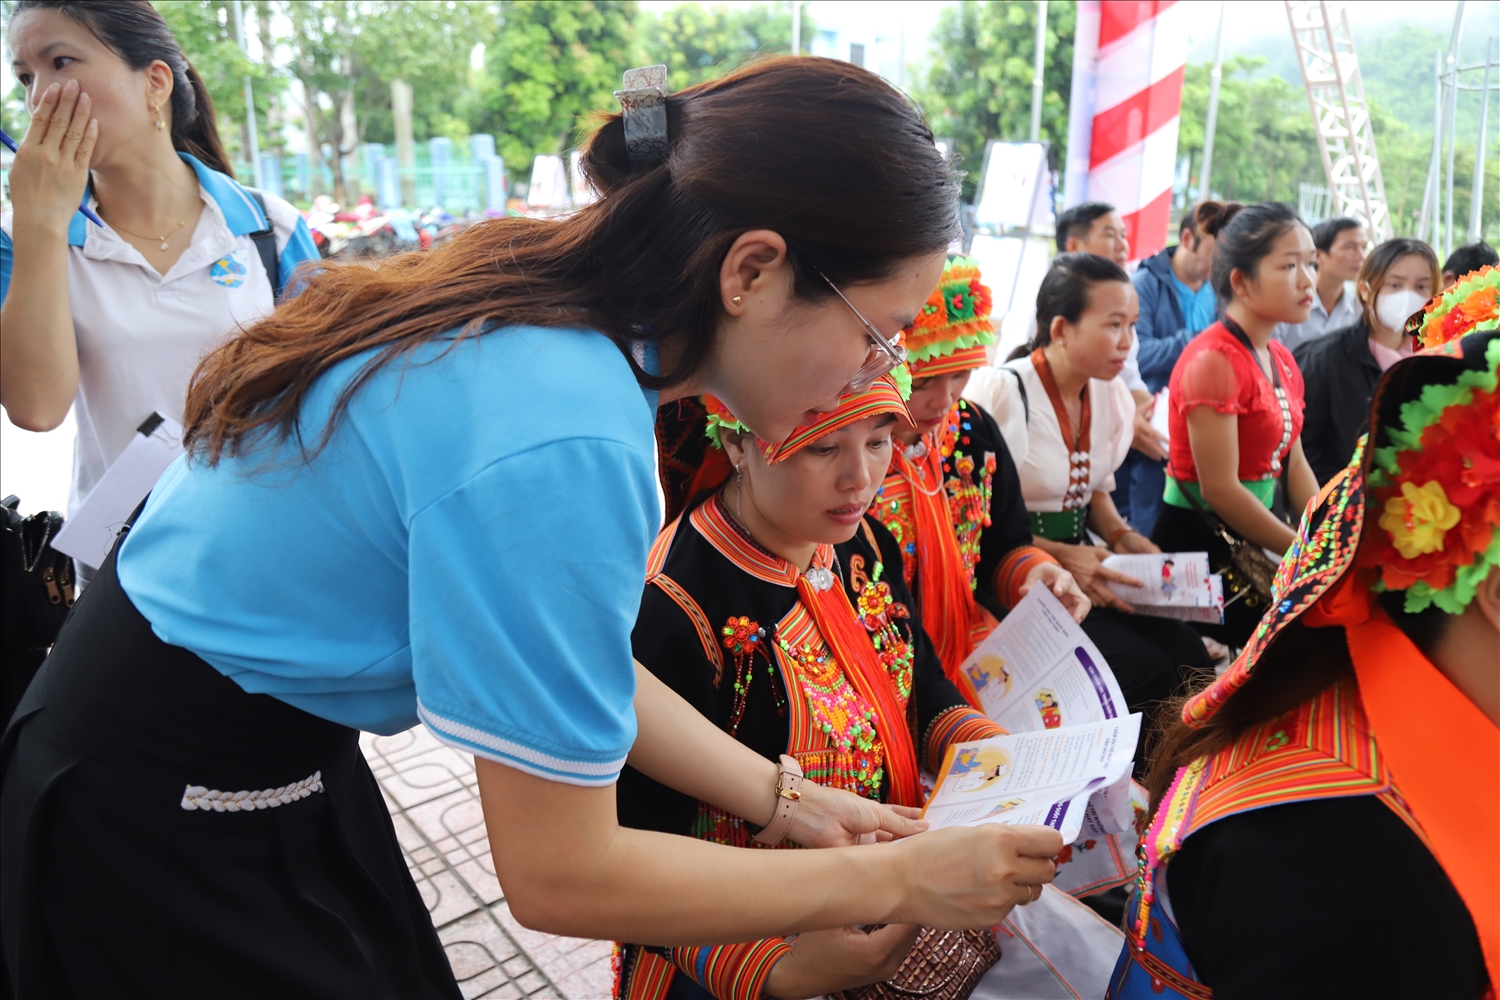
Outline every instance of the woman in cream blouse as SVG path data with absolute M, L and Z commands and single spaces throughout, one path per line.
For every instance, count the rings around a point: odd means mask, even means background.
M 1109 582 L 1140 583 L 1101 564 L 1112 553 L 1156 553 L 1159 549 L 1124 521 L 1111 499 L 1115 473 L 1131 447 L 1135 403 L 1119 375 L 1124 368 L 1138 311 L 1137 297 L 1125 272 L 1114 262 L 1092 254 L 1059 255 L 1043 282 L 1037 298 L 1037 336 L 1015 352 L 995 377 L 974 381 L 967 394 L 993 413 L 1017 465 L 1035 542 L 1071 572 L 1095 606 L 1082 625 L 1108 661 L 1132 710 L 1144 710 L 1179 691 L 1192 669 L 1209 669 L 1211 662 L 1197 633 L 1180 622 L 1136 615 L 1108 586 Z

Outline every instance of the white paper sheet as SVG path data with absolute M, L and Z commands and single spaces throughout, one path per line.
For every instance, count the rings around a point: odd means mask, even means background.
M 1013 734 L 1120 718 L 1126 713 L 1125 701 L 1114 676 L 1100 652 L 1048 588 L 1037 586 L 1032 589 L 978 647 L 961 668 L 974 685 L 987 716 Z
M 934 829 L 992 823 L 1051 826 L 1060 832 L 1066 845 L 1074 843 L 1086 832 L 1099 837 L 1125 830 L 1134 823 L 1129 794 L 1129 781 L 1141 720 L 1139 713 L 1126 717 L 1038 732 L 1021 733 L 953 745 L 948 752 L 932 796 L 923 814 Z
M 1150 426 L 1170 442 L 1169 413 L 1169 387 L 1163 387 L 1155 396 L 1155 402 L 1150 422 Z
M 1152 554 L 1118 554 L 1107 557 L 1102 566 L 1143 581 L 1141 588 L 1110 581 L 1109 588 L 1133 607 L 1137 613 L 1180 620 L 1219 623 L 1223 620 L 1222 579 L 1216 574 L 1210 573 L 1207 552 L 1179 552 Z
M 1097 1000 L 1105 995 L 1111 974 L 1124 942 L 1124 934 L 1097 915 L 1093 910 L 1050 885 L 1044 887 L 1038 901 L 1015 908 L 996 931 L 1003 957 L 986 973 L 971 995 L 972 1000 Z
M 125 521 L 171 463 L 182 453 L 180 424 L 154 413 L 141 426 L 124 451 L 70 516 L 51 543 L 53 548 L 68 555 L 89 567 L 101 567 Z

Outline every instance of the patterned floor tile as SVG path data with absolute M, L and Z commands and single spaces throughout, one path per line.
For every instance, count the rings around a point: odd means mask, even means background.
M 363 735 L 360 744 L 383 791 L 403 851 L 466 998 L 511 998 L 515 1000 L 604 1000 L 611 995 L 611 943 L 545 934 L 522 927 L 510 913 L 496 875 L 476 789 L 477 780 L 471 757 L 438 742 L 424 727 L 389 736 Z

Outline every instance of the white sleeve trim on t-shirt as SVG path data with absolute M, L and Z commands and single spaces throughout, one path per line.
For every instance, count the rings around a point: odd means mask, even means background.
M 549 754 L 434 713 L 418 699 L 417 715 L 439 741 L 484 758 L 548 780 L 589 787 L 606 786 L 616 783 L 627 757 L 602 762 L 570 760 Z

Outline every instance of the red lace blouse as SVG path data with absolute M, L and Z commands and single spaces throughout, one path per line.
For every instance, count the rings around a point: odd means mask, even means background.
M 1220 412 L 1234 414 L 1238 417 L 1239 480 L 1247 481 L 1278 477 L 1292 445 L 1302 432 L 1305 403 L 1302 375 L 1290 351 L 1274 340 L 1269 345 L 1272 361 L 1278 368 L 1291 420 L 1290 435 L 1286 433 L 1282 409 L 1271 381 L 1248 349 L 1218 321 L 1189 342 L 1174 367 L 1169 384 L 1170 475 L 1179 481 L 1198 482 L 1187 426 L 1187 412 L 1196 406 L 1210 406 Z

